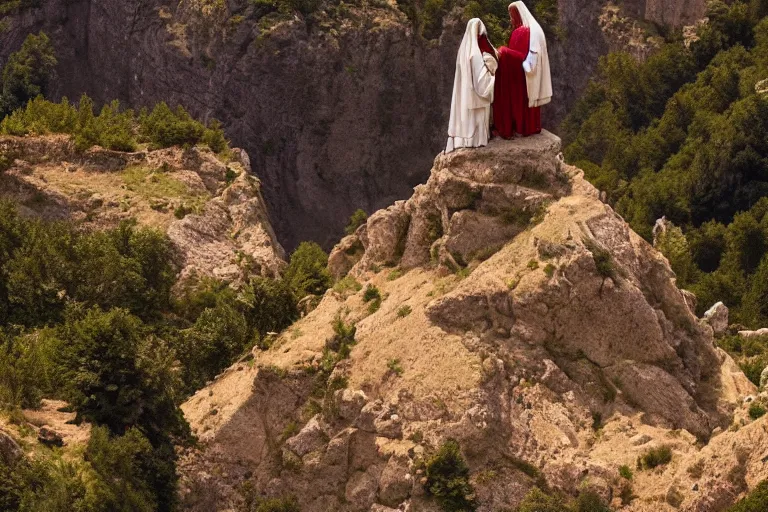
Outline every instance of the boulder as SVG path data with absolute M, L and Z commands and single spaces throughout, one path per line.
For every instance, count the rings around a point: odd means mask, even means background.
M 721 336 L 727 332 L 729 323 L 729 310 L 722 302 L 718 302 L 703 314 L 703 318 L 704 322 L 711 326 L 716 336 Z
M 328 439 L 327 435 L 322 428 L 320 424 L 320 415 L 316 415 L 302 428 L 300 432 L 286 441 L 285 444 L 292 452 L 301 457 L 324 446 Z
M 394 456 L 391 456 L 381 475 L 379 482 L 379 502 L 387 506 L 396 507 L 406 499 L 408 498 L 413 483 L 413 479 L 405 462 Z
M 0 459 L 8 466 L 14 465 L 24 455 L 23 451 L 16 441 L 8 434 L 0 430 Z
M 739 335 L 745 338 L 759 337 L 764 336 L 768 336 L 768 328 L 761 328 L 756 330 L 742 330 L 738 331 Z
M 37 438 L 39 442 L 47 446 L 54 447 L 60 447 L 64 445 L 63 439 L 61 435 L 52 429 L 46 426 L 44 426 L 39 429 Z
M 345 493 L 345 498 L 358 509 L 363 510 L 371 506 L 375 500 L 378 487 L 378 481 L 375 475 L 370 471 L 358 471 L 352 474 L 347 482 Z
M 329 255 L 327 268 L 332 277 L 336 280 L 343 278 L 362 257 L 364 250 L 360 237 L 355 234 L 352 234 L 343 238 L 333 249 Z

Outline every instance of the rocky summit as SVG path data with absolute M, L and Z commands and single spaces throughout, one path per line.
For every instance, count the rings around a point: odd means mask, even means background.
M 695 316 L 666 259 L 628 226 L 584 179 L 582 171 L 561 161 L 559 138 L 545 132 L 525 139 L 493 140 L 487 147 L 437 156 L 428 182 L 415 188 L 412 196 L 374 214 L 332 251 L 328 267 L 339 280 L 311 312 L 274 338 L 267 350 L 255 349 L 181 406 L 201 444 L 184 452 L 180 463 L 182 503 L 187 511 L 230 510 L 255 497 L 296 496 L 302 511 L 439 511 L 434 491 L 426 486 L 425 464 L 447 440 L 456 440 L 466 458 L 478 511 L 513 510 L 535 484 L 574 496 L 587 488 L 614 506 L 630 511 L 721 511 L 768 475 L 763 460 L 768 454 L 766 419 L 747 420 L 747 408 L 757 391 L 727 354 L 715 346 L 712 326 Z M 651 453 L 667 459 L 654 465 Z

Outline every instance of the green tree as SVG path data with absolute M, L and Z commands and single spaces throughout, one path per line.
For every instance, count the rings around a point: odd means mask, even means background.
M 49 87 L 54 77 L 54 71 L 57 61 L 53 47 L 49 38 L 43 31 L 37 35 L 29 34 L 24 41 L 20 50 L 10 55 L 2 74 L 2 92 L 0 96 L 0 113 L 9 114 L 16 109 L 21 107 L 28 101 L 39 95 L 47 93 Z
M 440 448 L 436 454 L 427 460 L 425 473 L 426 477 L 425 488 L 429 494 L 435 497 L 443 510 L 450 512 L 463 512 L 476 510 L 477 506 L 473 488 L 469 481 L 469 468 L 460 450 L 459 444 L 454 439 L 448 439 Z
M 285 272 L 284 278 L 294 293 L 296 299 L 300 299 L 310 294 L 321 295 L 332 285 L 332 279 L 327 269 L 328 256 L 318 244 L 313 242 L 302 242 L 291 255 L 289 265 Z

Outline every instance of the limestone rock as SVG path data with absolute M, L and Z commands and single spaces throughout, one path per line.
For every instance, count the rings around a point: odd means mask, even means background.
M 418 463 L 451 438 L 457 441 L 470 469 L 481 511 L 515 509 L 533 484 L 531 474 L 540 474 L 552 488 L 573 495 L 588 487 L 607 500 L 623 492 L 615 469 L 632 464 L 652 446 L 671 445 L 676 461 L 638 476 L 633 503 L 685 508 L 702 498 L 732 474 L 739 493 L 763 478 L 768 442 L 763 420 L 748 421 L 744 396 L 758 394 L 732 359 L 714 345 L 713 330 L 696 318 L 667 261 L 620 218 L 584 180 L 582 172 L 563 163 L 556 153 L 557 139 L 547 133 L 521 141 L 497 141 L 480 150 L 438 156 L 429 182 L 416 188 L 411 199 L 375 214 L 355 233 L 366 252 L 349 272 L 364 285 L 376 285 L 385 299 L 373 314 L 359 294 L 327 293 L 319 305 L 290 330 L 301 335 L 281 335 L 269 350 L 253 353 L 262 369 L 275 366 L 283 370 L 248 378 L 247 371 L 225 373 L 214 384 L 216 395 L 196 394 L 182 409 L 197 411 L 216 400 L 232 404 L 225 423 L 209 432 L 194 414 L 190 422 L 208 441 L 194 460 L 179 464 L 183 475 L 206 468 L 229 472 L 215 479 L 233 497 L 245 471 L 250 471 L 258 491 L 297 496 L 303 511 L 327 511 L 329 495 L 341 498 L 340 512 L 364 512 L 376 504 L 422 511 L 436 510 L 434 500 L 425 493 Z M 340 311 L 356 325 L 355 346 L 332 374 L 343 378 L 347 388 L 319 397 L 314 365 L 323 358 L 333 320 Z M 471 224 L 459 220 L 503 217 L 515 222 L 525 218 L 527 226 L 453 276 L 448 267 L 458 268 L 473 241 Z M 302 459 L 280 462 L 281 450 L 292 455 L 298 438 L 281 445 L 286 419 L 299 417 L 322 406 L 317 428 L 301 430 L 311 440 Z M 372 269 L 389 261 L 402 269 L 394 280 Z M 692 474 L 700 489 L 692 491 Z M 410 314 L 397 313 L 406 304 Z
M 24 455 L 23 451 L 16 441 L 8 434 L 0 430 L 0 458 L 6 465 L 11 466 L 15 464 Z
M 373 214 L 354 236 L 359 238 L 366 252 L 354 269 L 364 270 L 373 265 L 400 265 L 403 269 L 425 264 L 434 259 L 451 262 L 448 266 L 463 266 L 475 259 L 484 260 L 523 230 L 546 203 L 568 192 L 569 185 L 557 158 L 560 148 L 560 139 L 546 131 L 539 135 L 513 141 L 493 140 L 488 146 L 470 151 L 458 151 L 436 157 L 431 177 L 426 184 L 418 186 L 410 199 Z M 355 242 L 352 238 L 346 240 L 332 252 L 333 266 L 339 274 L 346 266 L 343 256 Z M 440 250 L 447 252 L 444 258 L 439 255 Z
M 396 457 L 392 456 L 389 460 L 382 473 L 379 482 L 379 502 L 387 506 L 396 507 L 409 496 L 411 488 L 413 483 L 413 479 L 406 465 Z
M 768 336 L 768 328 L 761 328 L 756 330 L 744 330 L 738 331 L 739 335 L 745 338 L 749 338 L 763 336 Z
M 696 309 L 698 302 L 696 295 L 692 292 L 687 290 L 681 289 L 682 294 L 686 304 L 691 313 L 696 314 Z
M 337 280 L 345 276 L 361 258 L 364 252 L 364 248 L 359 236 L 354 233 L 344 238 L 334 247 L 329 256 L 328 265 L 328 269 L 332 277 Z
M 715 335 L 718 336 L 725 334 L 727 332 L 729 323 L 729 310 L 722 302 L 718 302 L 704 313 L 703 320 L 712 327 Z
M 370 509 L 370 512 L 398 512 L 399 509 L 395 509 L 378 504 L 373 504 Z
M 355 391 L 348 389 L 336 391 L 335 396 L 340 417 L 349 420 L 355 420 L 368 400 L 368 399 L 364 392 L 360 390 Z
M 314 416 L 301 430 L 298 434 L 288 439 L 285 444 L 290 450 L 300 457 L 320 448 L 328 441 L 328 437 L 320 425 L 319 416 Z
M 759 384 L 760 389 L 765 389 L 766 385 L 767 383 L 768 385 L 768 365 L 767 367 L 763 369 L 760 375 L 760 386 Z
M 368 471 L 357 471 L 350 477 L 346 486 L 345 497 L 350 502 L 358 509 L 363 510 L 373 505 L 377 494 L 378 486 L 378 480 L 375 475 Z

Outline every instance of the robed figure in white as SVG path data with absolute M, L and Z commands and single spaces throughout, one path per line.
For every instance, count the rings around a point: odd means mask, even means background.
M 488 40 L 485 26 L 479 18 L 473 18 L 468 23 L 457 56 L 456 67 L 446 148 L 446 154 L 458 148 L 484 146 L 488 143 L 490 128 L 490 116 L 494 90 L 494 76 L 497 66 L 497 58 L 495 50 Z

